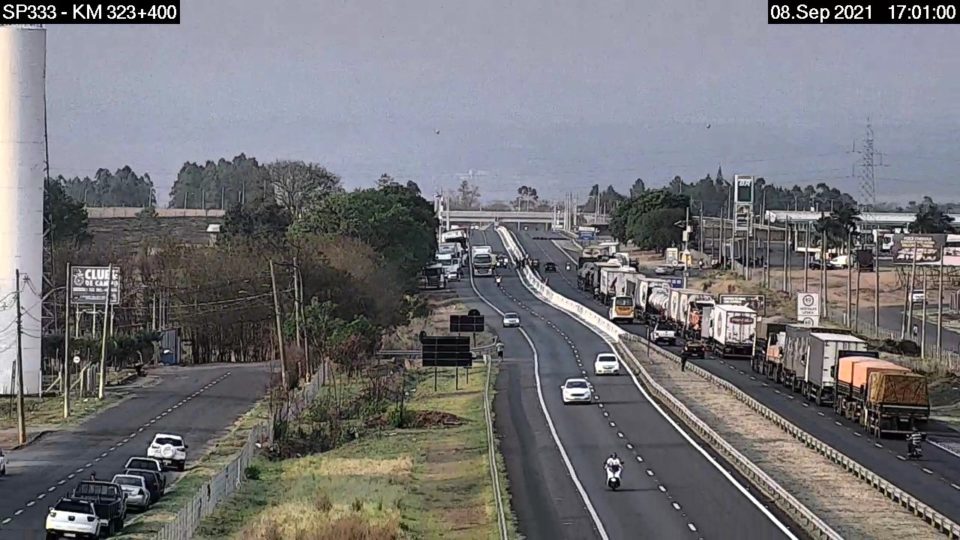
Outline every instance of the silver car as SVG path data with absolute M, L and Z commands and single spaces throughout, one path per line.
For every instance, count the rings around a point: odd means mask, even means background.
M 111 482 L 120 485 L 126 497 L 127 505 L 142 510 L 146 510 L 149 506 L 151 502 L 151 497 L 144 478 L 140 476 L 123 474 L 116 474 Z
M 518 314 L 513 312 L 507 312 L 509 313 L 504 313 L 502 322 L 504 328 L 517 327 L 521 326 L 520 318 Z

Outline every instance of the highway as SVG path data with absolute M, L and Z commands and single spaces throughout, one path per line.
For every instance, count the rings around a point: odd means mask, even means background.
M 143 455 L 155 432 L 165 432 L 183 435 L 189 447 L 187 471 L 206 450 L 206 446 L 254 404 L 267 391 L 268 367 L 263 364 L 216 364 L 208 366 L 159 368 L 161 380 L 157 385 L 136 390 L 134 396 L 71 429 L 50 434 L 22 449 L 6 453 L 9 460 L 8 475 L 0 480 L 0 539 L 27 540 L 44 537 L 44 522 L 47 509 L 60 497 L 68 495 L 79 481 L 88 478 L 93 471 L 99 479 L 108 479 L 120 471 L 129 457 Z M 168 489 L 175 474 L 168 472 Z M 136 514 L 130 513 L 128 521 Z
M 791 533 L 785 519 L 758 500 L 759 494 L 732 475 L 705 448 L 689 437 L 642 392 L 631 376 L 592 377 L 592 360 L 598 353 L 612 350 L 605 340 L 568 315 L 544 304 L 525 288 L 514 270 L 505 275 L 501 288 L 489 277 L 471 280 L 477 294 L 492 305 L 482 311 L 497 326 L 500 312 L 514 311 L 522 315 L 522 329 L 501 329 L 507 360 L 499 377 L 496 416 L 511 487 L 513 503 L 523 536 L 531 538 L 779 538 L 804 537 L 800 532 Z M 562 405 L 559 387 L 566 378 L 588 375 L 598 398 L 593 405 Z M 624 487 L 614 493 L 605 487 L 604 459 L 613 451 L 625 458 Z M 495 232 L 474 232 L 473 243 L 492 245 L 495 251 L 505 251 Z
M 783 387 L 751 371 L 749 360 L 722 360 L 709 356 L 703 360 L 690 360 L 695 364 L 727 380 L 788 420 L 902 488 L 954 521 L 960 521 L 960 458 L 932 445 L 925 445 L 923 461 L 904 461 L 905 443 L 902 439 L 885 439 L 877 441 L 866 435 L 859 426 L 834 414 L 831 408 L 818 407 Z M 586 293 L 576 288 L 576 261 L 571 271 L 566 271 L 564 264 L 571 259 L 550 240 L 533 240 L 530 235 L 521 233 L 517 236 L 520 243 L 530 256 L 540 258 L 541 262 L 552 261 L 557 262 L 558 274 L 546 274 L 550 287 L 562 295 L 575 300 L 598 313 L 606 314 L 606 309 Z M 638 335 L 646 336 L 646 326 L 638 324 L 630 324 L 623 327 Z M 679 353 L 680 346 L 664 348 Z

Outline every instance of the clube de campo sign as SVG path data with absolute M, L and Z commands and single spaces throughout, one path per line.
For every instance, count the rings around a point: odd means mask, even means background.
M 76 266 L 70 268 L 70 298 L 72 304 L 96 304 L 103 305 L 106 301 L 108 289 L 110 294 L 110 304 L 115 305 L 119 303 L 120 293 L 120 269 L 115 266 L 111 268 L 104 266 Z

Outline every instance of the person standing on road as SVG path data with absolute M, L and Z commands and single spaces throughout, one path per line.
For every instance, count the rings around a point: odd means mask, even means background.
M 503 342 L 498 340 L 496 344 L 496 349 L 499 360 L 503 361 L 503 357 L 504 347 Z
M 688 358 L 686 353 L 682 353 L 680 357 L 680 361 L 681 371 L 685 371 L 685 367 L 687 363 Z
M 912 327 L 912 333 L 915 340 L 918 338 L 919 332 L 919 328 L 918 326 L 915 322 Z

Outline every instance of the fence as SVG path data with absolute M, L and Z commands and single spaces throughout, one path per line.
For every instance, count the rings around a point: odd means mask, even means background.
M 155 540 L 189 540 L 200 525 L 203 519 L 214 511 L 220 503 L 228 498 L 239 489 L 244 479 L 245 470 L 253 460 L 259 448 L 272 443 L 272 426 L 269 419 L 254 427 L 236 457 L 223 469 L 198 489 L 193 498 L 180 509 L 172 520 L 164 525 L 156 534 Z M 323 377 L 317 376 L 306 386 L 296 392 L 285 415 L 285 419 L 289 420 L 298 416 L 308 407 L 318 393 L 323 383 Z

